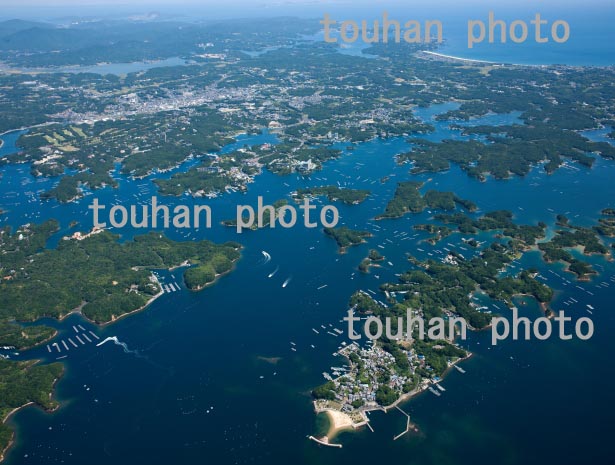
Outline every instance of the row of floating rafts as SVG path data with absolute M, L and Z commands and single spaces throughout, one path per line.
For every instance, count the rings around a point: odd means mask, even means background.
M 74 337 L 81 345 L 85 345 L 93 342 L 88 335 L 88 333 L 97 340 L 101 339 L 97 335 L 90 330 L 86 332 L 86 330 L 80 325 L 72 326 L 76 333 Z M 57 353 L 61 353 L 63 349 L 69 351 L 71 347 L 67 344 L 67 340 L 73 348 L 78 348 L 79 346 L 71 337 L 67 337 L 69 338 L 64 339 L 59 342 L 55 342 L 46 346 L 49 353 L 53 352 L 52 351 L 52 347 L 56 349 Z M 85 338 L 87 342 L 83 342 Z M 82 332 L 78 331 L 81 330 Z
M 181 289 L 179 284 L 176 282 L 175 283 L 171 283 L 167 284 L 164 283 L 162 284 L 161 285 L 166 293 L 170 293 L 179 291 Z

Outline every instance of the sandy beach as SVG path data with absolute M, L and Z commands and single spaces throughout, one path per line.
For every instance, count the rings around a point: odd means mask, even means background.
M 344 430 L 354 429 L 354 424 L 350 416 L 342 412 L 334 410 L 326 410 L 325 412 L 329 420 L 330 426 L 326 436 L 330 439 L 333 439 L 338 433 Z
M 455 56 L 448 55 L 430 51 L 422 51 L 422 53 L 443 58 L 460 61 L 470 62 L 474 63 L 491 64 L 498 64 L 498 63 L 490 61 L 473 59 L 464 58 Z

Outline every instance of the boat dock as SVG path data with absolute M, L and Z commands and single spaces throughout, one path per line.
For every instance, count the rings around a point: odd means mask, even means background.
M 68 352 L 70 349 L 69 343 L 73 348 L 79 348 L 81 344 L 83 346 L 93 342 L 88 336 L 85 331 L 87 331 L 81 325 L 71 326 L 75 333 L 72 337 L 68 337 L 59 341 L 48 344 L 46 346 L 48 353 L 52 353 L 52 348 L 55 348 L 57 353 L 60 353 L 64 351 Z M 100 339 L 94 332 L 88 331 L 91 336 L 96 339 Z M 76 343 L 74 339 L 76 339 L 80 344 L 80 345 Z M 86 343 L 84 339 L 87 341 Z
M 162 283 L 160 284 L 162 288 L 165 293 L 171 293 L 180 291 L 181 289 L 180 285 L 176 282 L 171 282 L 173 283 Z

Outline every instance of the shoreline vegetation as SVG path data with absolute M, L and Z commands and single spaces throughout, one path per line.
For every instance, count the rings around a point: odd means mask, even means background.
M 124 318 L 139 312 L 143 311 L 152 304 L 160 297 L 165 293 L 159 281 L 154 273 L 151 273 L 151 279 L 157 283 L 160 288 L 159 292 L 151 297 L 143 306 L 134 310 L 123 314 L 117 317 L 113 316 L 111 321 L 104 323 L 98 323 L 86 317 L 79 311 L 80 314 L 87 320 L 94 324 L 97 324 L 98 326 L 103 327 L 110 325 Z M 171 271 L 170 267 L 168 270 Z
M 213 280 L 209 282 L 192 289 L 190 288 L 188 289 L 192 292 L 199 292 L 203 290 L 216 284 L 220 278 L 221 278 L 231 273 L 234 271 L 236 263 L 237 263 L 238 259 L 232 262 L 232 267 L 229 269 L 225 271 L 218 273 L 215 274 Z
M 304 188 L 299 189 L 291 194 L 294 200 L 299 203 L 306 198 L 310 199 L 315 197 L 326 196 L 330 202 L 336 202 L 338 201 L 348 205 L 357 205 L 365 201 L 372 193 L 368 190 L 344 188 L 332 185 L 327 186 Z
M 0 360 L 0 375 L 3 380 L 0 390 L 0 415 L 2 419 L 0 425 L 0 463 L 4 460 L 8 451 L 15 442 L 15 433 L 9 424 L 10 419 L 19 411 L 31 405 L 35 405 L 50 413 L 58 409 L 61 404 L 54 398 L 55 386 L 64 373 L 64 366 L 57 362 L 46 365 L 39 365 L 40 360 L 33 360 L 22 362 L 14 362 L 6 360 Z M 24 384 L 28 384 L 26 389 L 16 389 Z M 16 363 L 17 369 L 14 369 Z
M 358 269 L 363 273 L 369 273 L 372 267 L 381 267 L 380 262 L 384 261 L 386 257 L 381 254 L 375 249 L 371 249 L 369 252 L 367 257 L 360 262 Z
M 151 21 L 145 47 L 123 47 L 127 39 L 135 41 L 130 23 L 120 21 L 101 27 L 84 22 L 55 29 L 52 53 L 45 24 L 11 32 L 0 46 L 10 67 L 46 67 L 142 61 L 180 56 L 208 66 L 171 67 L 122 75 L 44 73 L 36 76 L 2 75 L 3 111 L 0 130 L 31 129 L 17 140 L 18 151 L 0 158 L 0 164 L 28 163 L 35 178 L 60 181 L 41 198 L 55 198 L 59 203 L 75 201 L 88 190 L 119 185 L 117 173 L 138 180 L 150 174 L 161 195 L 213 196 L 244 190 L 265 170 L 277 175 L 309 176 L 343 152 L 333 147 L 402 136 L 413 149 L 396 157 L 400 164 L 409 164 L 411 174 L 442 173 L 456 165 L 469 177 L 483 181 L 525 176 L 536 166 L 548 174 L 574 163 L 590 169 L 598 158 L 615 160 L 615 148 L 605 142 L 591 142 L 582 132 L 613 124 L 613 69 L 564 66 L 501 65 L 432 52 L 436 46 L 405 44 L 371 44 L 363 53 L 378 57 L 378 67 L 368 60 L 343 55 L 317 42 L 289 48 L 291 38 L 321 30 L 316 21 L 285 18 L 280 21 L 255 21 L 252 34 L 238 34 L 232 22 L 218 24 L 214 30 L 185 22 L 179 35 L 176 23 Z M 233 268 L 239 248 L 231 246 L 225 252 L 211 246 L 208 252 L 178 248 L 152 235 L 128 244 L 129 254 L 107 233 L 81 240 L 62 242 L 56 251 L 45 250 L 45 226 L 35 235 L 30 228 L 0 235 L 0 242 L 9 252 L 18 247 L 19 254 L 7 253 L 0 283 L 0 335 L 29 345 L 49 337 L 50 328 L 22 329 L 12 321 L 31 321 L 43 316 L 65 318 L 65 308 L 77 309 L 97 324 L 107 323 L 147 307 L 159 294 L 150 269 L 169 267 L 197 253 L 183 277 L 190 290 L 202 289 Z M 444 261 L 408 259 L 412 267 L 395 283 L 383 284 L 384 303 L 363 293 L 351 297 L 362 316 L 396 314 L 408 307 L 427 316 L 461 314 L 475 328 L 483 328 L 489 318 L 467 296 L 477 290 L 510 306 L 513 295 L 532 295 L 547 314 L 552 291 L 536 282 L 534 271 L 500 276 L 519 255 L 535 244 L 545 261 L 561 261 L 582 280 L 592 277 L 592 266 L 576 259 L 568 250 L 583 245 L 583 255 L 599 245 L 586 230 L 567 231 L 544 243 L 536 243 L 547 227 L 512 225 L 511 215 L 496 211 L 476 219 L 455 211 L 448 215 L 436 215 L 435 220 L 456 226 L 462 235 L 490 230 L 507 244 L 489 244 L 477 258 L 468 260 L 453 250 Z M 423 381 L 446 373 L 448 360 L 461 357 L 463 350 L 453 345 L 418 343 L 412 350 L 390 341 L 368 355 L 406 378 L 406 384 L 377 392 L 383 404 L 405 388 L 409 395 Z M 412 211 L 465 209 L 472 213 L 471 204 L 450 194 L 401 185 L 382 218 L 398 218 Z M 460 139 L 431 142 L 420 138 L 436 129 L 430 122 L 420 120 L 414 110 L 445 102 L 455 102 L 455 108 L 433 117 L 459 131 Z M 219 149 L 231 142 L 238 131 L 250 133 L 268 127 L 276 139 L 224 153 Z M 509 125 L 460 126 L 454 122 L 514 113 L 519 117 Z M 350 229 L 331 233 L 341 249 L 365 242 L 365 237 Z M 93 271 L 83 256 L 110 258 L 107 269 Z M 433 224 L 420 229 L 436 234 L 429 241 L 436 244 L 450 230 Z M 185 171 L 154 179 L 189 160 L 196 162 Z M 273 45 L 282 45 L 258 58 L 240 52 L 265 50 Z M 598 227 L 612 235 L 615 224 L 604 221 Z M 194 43 L 201 43 L 210 53 L 195 52 Z M 41 284 L 32 287 L 25 275 L 32 276 Z M 152 254 L 147 249 L 156 241 L 161 246 Z M 72 282 L 82 285 L 73 293 Z M 319 391 L 329 397 L 331 388 Z M 32 262 L 20 261 L 19 253 Z
M 0 272 L 3 276 L 0 286 L 0 302 L 3 308 L 13 308 L 11 317 L 18 321 L 34 321 L 44 316 L 55 318 L 63 317 L 67 308 L 78 309 L 88 319 L 98 324 L 111 322 L 125 314 L 144 308 L 152 298 L 161 291 L 160 284 L 151 271 L 158 269 L 171 269 L 183 265 L 190 265 L 183 275 L 184 282 L 189 289 L 198 289 L 215 280 L 217 276 L 232 269 L 233 263 L 240 258 L 241 245 L 234 242 L 215 244 L 209 241 L 175 242 L 158 233 L 145 234 L 123 243 L 118 242 L 118 236 L 104 230 L 98 230 L 86 235 L 75 233 L 61 241 L 55 249 L 44 248 L 48 238 L 59 230 L 58 222 L 51 220 L 42 224 L 23 226 L 13 233 L 5 228 L 0 236 L 0 251 L 5 252 Z M 65 291 L 60 295 L 50 290 L 61 285 Z M 0 311 L 0 322 L 6 318 Z
M 324 414 L 328 417 L 329 425 L 327 432 L 322 438 L 318 438 L 323 445 L 332 445 L 332 441 L 341 433 L 345 431 L 354 431 L 366 426 L 369 427 L 370 420 L 367 414 L 374 411 L 381 411 L 385 413 L 395 408 L 399 408 L 404 403 L 424 392 L 437 383 L 426 379 L 412 390 L 397 397 L 395 401 L 388 405 L 384 406 L 376 404 L 364 407 L 349 414 L 338 409 L 326 405 L 319 405 L 323 402 L 319 400 L 313 400 L 314 410 L 316 414 Z M 442 376 L 443 379 L 449 371 L 460 362 L 467 360 L 474 354 L 468 352 L 466 356 L 458 359 L 450 363 Z M 409 431 L 418 432 L 418 427 L 409 422 Z M 335 353 L 342 355 L 352 364 L 352 360 L 340 351 Z
M 272 204 L 273 210 L 273 218 L 269 209 L 265 209 L 262 215 L 262 222 L 260 218 L 256 221 L 252 221 L 249 230 L 254 231 L 270 227 L 280 220 L 280 211 L 284 206 L 288 205 L 288 201 L 285 199 L 279 199 Z M 237 219 L 222 220 L 221 223 L 223 226 L 237 228 Z M 243 224 L 250 224 L 250 218 L 245 216 L 242 218 Z
M 563 215 L 557 215 L 555 230 L 551 233 L 546 223 L 540 222 L 536 225 L 519 225 L 514 222 L 512 212 L 504 210 L 485 213 L 475 218 L 459 211 L 451 214 L 434 214 L 433 220 L 456 227 L 458 232 L 471 237 L 462 239 L 464 243 L 478 250 L 474 257 L 467 257 L 454 250 L 446 249 L 448 253 L 439 258 L 418 259 L 408 253 L 407 258 L 412 269 L 398 275 L 398 282 L 385 283 L 380 286 L 384 301 L 378 300 L 377 294 L 358 291 L 351 297 L 349 304 L 355 315 L 362 317 L 390 318 L 394 322 L 408 311 L 424 320 L 436 316 L 447 318 L 462 317 L 470 330 L 483 330 L 491 326 L 491 311 L 474 300 L 479 295 L 487 296 L 495 302 L 503 302 L 508 309 L 516 310 L 516 298 L 533 298 L 547 318 L 554 316 L 549 304 L 554 298 L 554 290 L 538 280 L 540 272 L 535 268 L 517 269 L 519 259 L 527 252 L 539 252 L 545 264 L 559 261 L 566 264 L 566 270 L 577 275 L 579 281 L 589 280 L 595 272 L 590 265 L 574 257 L 568 250 L 580 255 L 599 255 L 608 260 L 612 259 L 611 252 L 604 242 L 604 237 L 615 237 L 615 210 L 603 209 L 597 226 L 582 227 L 571 224 Z M 328 382 L 312 390 L 314 412 L 327 414 L 331 425 L 327 434 L 322 440 L 328 445 L 340 431 L 359 428 L 370 423 L 366 412 L 377 410 L 387 411 L 427 389 L 438 395 L 439 383 L 451 368 L 473 355 L 453 342 L 458 331 L 448 328 L 446 340 L 417 338 L 417 328 L 412 328 L 412 339 L 407 341 L 394 323 L 391 334 L 398 334 L 394 339 L 384 338 L 369 346 L 361 347 L 354 341 L 333 354 L 348 359 L 348 368 L 331 368 L 333 376 L 323 373 Z M 419 193 L 420 183 L 400 183 L 388 212 L 397 216 L 413 211 L 423 211 L 425 198 Z M 437 193 L 429 199 L 430 208 L 455 209 L 458 203 L 468 210 L 478 211 L 473 202 L 458 200 L 454 193 Z M 385 259 L 377 250 L 372 250 L 358 267 L 363 272 L 369 272 L 370 267 Z M 489 231 L 493 236 L 492 243 L 478 242 L 473 236 Z M 433 233 L 442 226 L 429 224 L 414 228 Z M 409 418 L 406 432 L 411 430 Z
M 359 245 L 367 242 L 366 239 L 374 236 L 370 232 L 366 231 L 353 230 L 345 226 L 337 228 L 324 228 L 325 235 L 335 240 L 339 248 L 338 251 L 341 255 L 347 252 L 347 248 Z
M 478 209 L 475 203 L 468 200 L 461 199 L 452 192 L 444 192 L 433 190 L 429 190 L 423 194 L 419 191 L 426 183 L 414 181 L 398 182 L 393 198 L 388 202 L 384 212 L 374 218 L 377 220 L 392 219 L 400 218 L 409 213 L 420 213 L 427 209 L 438 210 L 451 211 L 455 210 L 458 206 L 469 212 L 474 212 Z
M 15 440 L 15 432 L 11 430 L 9 442 L 2 448 L 4 449 L 0 449 L 0 463 L 3 462 L 7 453 L 13 445 Z M 14 415 L 19 411 L 27 407 L 36 404 L 31 401 L 30 402 L 15 408 L 11 411 L 5 415 L 5 416 L 2 420 L 3 425 L 7 423 L 11 418 Z M 52 409 L 47 412 L 53 411 Z M 2 447 L 2 444 L 0 444 L 0 447 Z
M 117 236 L 103 230 L 92 231 L 88 234 L 74 233 L 72 237 L 66 237 L 53 249 L 45 248 L 49 238 L 59 230 L 59 223 L 52 220 L 42 224 L 31 224 L 18 228 L 14 233 L 8 228 L 0 229 L 0 248 L 3 258 L 0 271 L 0 345 L 14 346 L 20 350 L 26 350 L 43 344 L 57 335 L 56 329 L 43 325 L 22 327 L 19 322 L 34 322 L 43 317 L 55 318 L 60 321 L 77 312 L 94 324 L 104 327 L 130 315 L 144 310 L 164 294 L 164 289 L 153 270 L 159 269 L 173 270 L 184 266 L 183 280 L 188 289 L 197 292 L 216 283 L 221 277 L 231 272 L 241 256 L 241 244 L 230 242 L 218 245 L 208 241 L 188 242 L 175 242 L 158 233 L 151 233 L 120 244 Z M 63 365 L 57 362 L 38 366 L 39 361 L 17 362 L 0 357 L 0 413 L 4 418 L 0 426 L 0 457 L 4 456 L 13 441 L 14 431 L 6 425 L 8 417 L 33 402 L 48 411 L 59 407 L 53 398 L 55 384 L 62 375 Z M 61 294 L 49 292 L 55 286 L 66 290 Z M 73 308 L 66 313 L 64 308 Z

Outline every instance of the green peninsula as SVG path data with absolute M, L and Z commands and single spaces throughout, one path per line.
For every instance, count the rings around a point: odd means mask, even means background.
M 389 319 L 393 338 L 383 336 L 371 346 L 361 347 L 355 343 L 343 346 L 337 354 L 348 359 L 348 368 L 335 368 L 337 376 L 326 375 L 327 383 L 314 389 L 312 393 L 316 412 L 334 411 L 346 416 L 355 428 L 369 422 L 366 412 L 394 407 L 400 401 L 435 385 L 452 365 L 469 356 L 468 352 L 453 342 L 455 334 L 452 328 L 443 328 L 444 333 L 435 339 L 421 337 L 416 326 L 412 327 L 412 335 L 404 334 L 399 326 L 408 313 L 425 321 L 435 317 L 445 320 L 455 317 L 463 317 L 470 328 L 479 329 L 487 327 L 491 321 L 491 315 L 473 301 L 473 296 L 484 293 L 495 300 L 504 302 L 509 308 L 514 306 L 512 299 L 517 295 L 531 295 L 539 302 L 546 313 L 550 312 L 547 306 L 553 297 L 553 290 L 537 281 L 531 270 L 523 270 L 514 275 L 502 276 L 501 271 L 507 269 L 519 252 L 513 245 L 494 242 L 474 258 L 466 259 L 460 254 L 452 252 L 441 262 L 433 260 L 421 261 L 409 256 L 412 268 L 399 276 L 398 282 L 386 283 L 379 288 L 385 297 L 384 302 L 361 290 L 351 296 L 349 305 L 359 317 L 375 316 L 382 321 Z
M 106 231 L 98 230 L 86 235 L 77 234 L 61 241 L 56 249 L 45 249 L 46 242 L 58 229 L 58 223 L 52 220 L 40 225 L 23 226 L 13 233 L 6 229 L 0 231 L 0 249 L 2 256 L 0 263 L 0 324 L 12 321 L 34 321 L 42 317 L 62 318 L 72 311 L 79 310 L 86 317 L 97 323 L 107 323 L 136 310 L 143 308 L 162 291 L 151 270 L 191 265 L 184 274 L 184 280 L 188 288 L 196 290 L 214 281 L 216 276 L 229 271 L 240 256 L 240 245 L 236 243 L 214 244 L 208 241 L 174 242 L 158 233 L 150 233 L 119 244 L 117 236 Z
M 55 383 L 62 374 L 63 368 L 59 362 L 47 365 L 38 365 L 35 361 L 19 362 L 13 362 L 0 358 L 0 419 L 5 420 L 0 422 L 0 462 L 3 458 L 3 454 L 11 444 L 13 437 L 13 432 L 10 426 L 5 423 L 6 419 L 11 413 L 24 406 L 33 403 L 49 411 L 53 410 L 59 406 L 52 396 L 52 390 Z
M 51 220 L 38 225 L 25 225 L 12 232 L 8 227 L 0 230 L 0 345 L 23 350 L 40 344 L 56 335 L 55 329 L 42 325 L 22 327 L 19 322 L 32 322 L 44 317 L 62 318 L 72 311 L 80 311 L 85 317 L 99 324 L 111 322 L 125 315 L 144 308 L 163 292 L 152 270 L 187 266 L 183 280 L 189 289 L 198 290 L 211 283 L 220 275 L 231 270 L 234 262 L 240 258 L 240 245 L 236 243 L 215 244 L 208 241 L 174 242 L 159 233 L 151 233 L 120 244 L 117 236 L 103 230 L 97 230 L 85 235 L 79 233 L 61 240 L 56 249 L 46 248 L 47 241 L 59 230 L 58 222 Z M 35 361 L 15 362 L 0 357 L 0 418 L 5 419 L 10 412 L 32 402 L 48 410 L 56 408 L 57 404 L 52 397 L 53 384 L 62 375 L 62 364 L 37 365 Z M 4 451 L 11 443 L 13 432 L 5 423 L 0 423 L 0 451 Z

